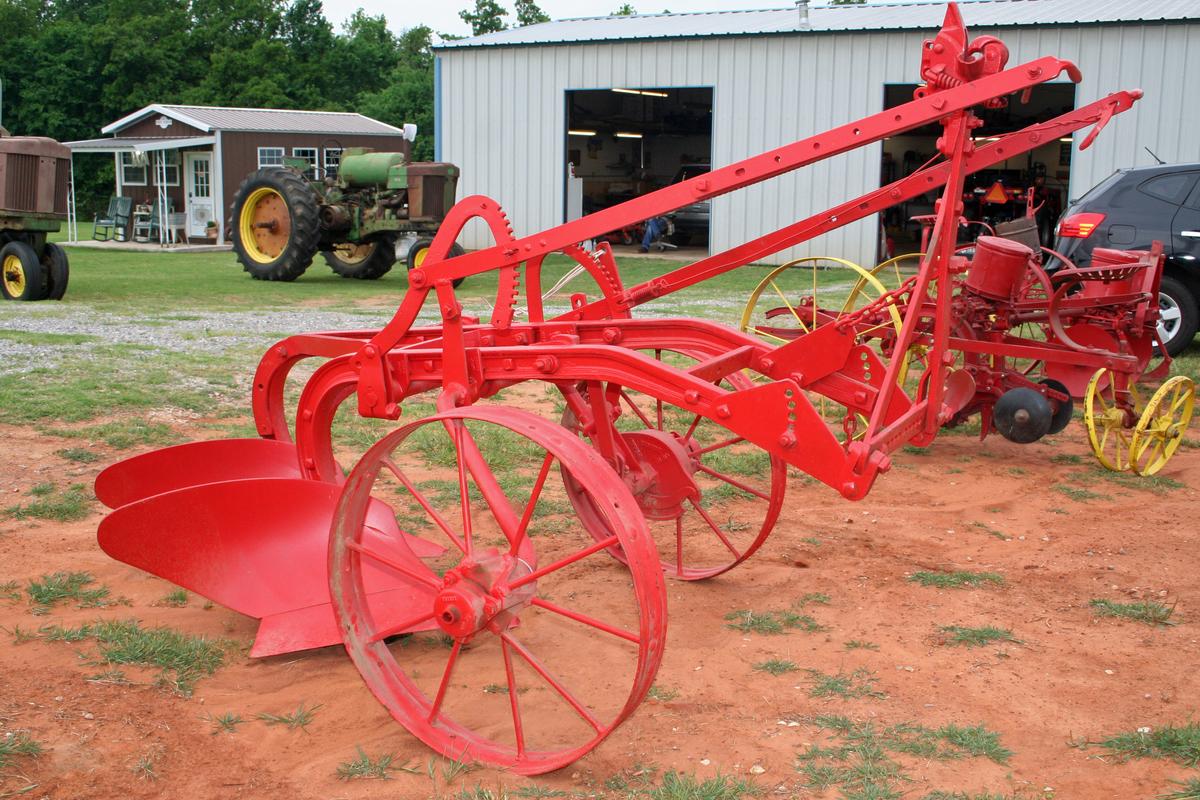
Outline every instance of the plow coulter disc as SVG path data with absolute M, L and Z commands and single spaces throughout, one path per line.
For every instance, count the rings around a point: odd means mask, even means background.
M 328 536 L 341 487 L 313 480 L 268 478 L 204 484 L 162 493 L 120 507 L 101 522 L 98 535 L 100 546 L 111 557 L 161 577 L 234 610 L 263 620 L 250 655 L 265 656 L 340 643 L 341 639 L 329 600 L 327 574 Z M 409 580 L 403 573 L 372 563 L 364 576 L 364 586 L 374 608 L 377 598 L 387 598 L 375 615 L 385 624 L 392 624 L 405 606 L 429 599 L 426 585 Z M 424 567 L 395 523 L 395 514 L 386 503 L 375 501 L 365 510 L 359 533 L 363 541 L 393 563 Z M 442 552 L 426 543 L 427 554 Z
M 452 410 L 405 426 L 377 442 L 351 472 L 342 495 L 330 541 L 330 586 L 346 648 L 373 694 L 406 729 L 449 759 L 485 761 L 527 775 L 562 768 L 591 750 L 636 709 L 651 686 L 665 643 L 665 586 L 645 524 L 628 489 L 598 454 L 558 425 L 510 408 L 474 406 Z M 362 523 L 370 499 L 408 498 L 399 515 L 413 530 L 436 532 L 451 550 L 415 569 L 401 564 L 407 577 L 429 592 L 421 602 L 404 604 L 387 619 L 368 596 L 364 578 L 372 567 L 390 568 L 387 557 L 364 536 Z M 571 507 L 557 473 L 565 467 L 611 534 L 597 542 L 569 514 Z M 432 625 L 435 634 L 394 639 L 396 632 Z M 628 564 L 617 563 L 603 551 L 619 546 Z M 452 453 L 452 465 L 437 455 Z
M 592 417 L 591 392 L 602 392 L 620 440 L 615 456 L 607 460 L 621 464 L 621 474 L 647 520 L 663 571 L 674 578 L 698 581 L 724 573 L 751 556 L 769 536 L 781 510 L 786 487 L 786 464 L 716 423 L 646 394 L 613 384 L 586 383 L 566 391 L 568 403 L 562 425 L 587 439 L 579 419 Z M 573 474 L 568 471 L 562 476 L 582 522 L 597 541 L 612 535 L 601 517 L 590 507 L 586 495 L 574 491 Z M 693 356 L 660 350 L 646 354 L 684 368 L 697 361 Z M 751 381 L 738 372 L 721 381 L 726 388 L 750 388 Z M 618 548 L 609 551 L 618 561 L 626 558 Z

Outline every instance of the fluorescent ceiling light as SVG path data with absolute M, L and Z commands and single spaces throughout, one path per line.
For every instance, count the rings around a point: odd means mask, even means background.
M 595 136 L 597 132 L 595 130 L 573 129 L 569 129 L 567 134 L 574 136 L 582 136 L 586 137 Z
M 1072 137 L 1064 137 L 1057 140 L 1060 142 L 1066 143 L 1070 143 L 1074 141 Z
M 618 132 L 614 135 L 618 138 L 639 139 L 643 139 L 643 134 L 634 132 Z
M 615 88 L 610 91 L 621 93 L 640 95 L 665 98 L 669 96 L 667 92 L 621 88 Z

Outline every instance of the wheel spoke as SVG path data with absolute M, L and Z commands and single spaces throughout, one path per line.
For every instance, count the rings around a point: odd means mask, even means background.
M 640 643 L 640 637 L 636 634 L 579 612 L 562 607 L 538 597 L 531 599 L 531 604 L 621 638 L 636 643 Z
M 431 610 L 411 619 L 402 622 L 388 627 L 373 634 L 368 641 L 372 643 L 381 641 L 392 636 L 403 633 L 431 619 L 435 616 L 435 612 Z
M 418 583 L 434 588 L 440 588 L 442 583 L 431 574 L 422 574 L 415 571 L 408 565 L 368 548 L 356 541 L 346 541 L 346 547 L 367 557 Z
M 462 641 L 456 639 L 450 653 L 433 703 L 426 721 L 432 723 L 438 715 L 446 694 L 453 669 L 462 646 Z
M 805 333 L 807 333 L 811 330 L 805 324 L 798 313 L 777 285 L 774 280 L 770 280 L 770 284 L 772 288 L 779 296 Z M 815 323 L 816 296 L 814 287 L 813 299 L 814 319 L 814 325 Z M 814 285 L 815 283 L 815 271 L 814 273 Z
M 736 559 L 741 559 L 742 555 L 732 544 L 729 540 L 699 503 L 689 497 L 688 499 L 699 514 L 729 551 L 733 554 Z
M 790 340 L 762 330 L 755 326 L 751 326 L 750 331 L 751 332 L 757 335 L 763 336 L 784 343 L 786 343 Z
M 599 721 L 528 649 L 509 634 L 505 633 L 500 635 L 503 641 L 509 644 L 569 705 L 598 733 L 604 733 L 605 729 Z
M 445 520 L 416 487 L 402 472 L 390 458 L 381 461 L 387 468 L 400 482 L 442 531 L 462 553 L 466 554 L 466 546 L 453 531 Z
M 619 540 L 618 535 L 614 534 L 578 552 L 528 574 L 509 583 L 509 589 L 515 589 L 534 581 L 550 573 L 565 567 L 597 552 L 617 544 Z
M 471 508 L 465 460 L 463 452 L 463 436 L 465 429 L 465 424 L 459 420 L 450 424 L 454 431 L 457 470 L 461 504 L 465 552 L 468 557 L 472 554 L 472 527 Z
M 770 500 L 769 495 L 763 492 L 745 484 L 731 477 L 710 468 L 703 464 L 699 464 L 698 469 L 703 472 L 743 491 L 758 497 L 764 500 Z
M 676 544 L 676 566 L 677 574 L 682 575 L 684 570 L 683 563 L 683 534 L 682 513 L 676 520 L 675 530 Z
M 516 555 L 526 535 L 534 511 L 547 478 L 554 457 L 552 453 L 547 453 L 544 459 L 519 524 L 509 550 L 510 554 Z
M 501 650 L 505 668 L 506 678 L 511 710 L 518 757 L 524 756 L 525 744 L 517 691 L 511 656 L 508 643 L 502 639 L 501 643 Z
M 740 443 L 745 441 L 743 437 L 737 436 L 702 448 L 696 451 L 694 455 L 702 455 Z
M 638 405 L 632 400 L 624 389 L 620 389 L 620 397 L 624 399 L 630 408 L 647 429 L 654 429 L 656 426 L 642 411 Z M 661 418 L 661 404 L 659 408 L 660 420 Z
M 702 419 L 702 415 L 697 414 L 690 424 L 683 437 L 682 436 L 683 441 L 687 441 L 691 439 Z

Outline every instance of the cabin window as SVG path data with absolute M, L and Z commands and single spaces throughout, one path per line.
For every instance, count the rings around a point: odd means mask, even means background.
M 302 159 L 307 162 L 309 166 L 304 171 L 304 176 L 310 180 L 316 180 L 318 177 L 318 152 L 317 148 L 309 147 L 294 147 L 292 150 L 292 156 L 297 159 Z
M 271 167 L 282 167 L 284 164 L 284 148 L 280 147 L 257 147 L 258 159 L 258 168 Z
M 342 152 L 342 148 L 325 148 L 324 153 L 324 173 L 325 177 L 332 177 L 336 178 L 340 163 Z
M 147 167 L 148 159 L 144 154 L 140 158 L 129 152 L 120 152 L 120 162 L 123 185 L 142 186 L 147 185 L 148 168 Z

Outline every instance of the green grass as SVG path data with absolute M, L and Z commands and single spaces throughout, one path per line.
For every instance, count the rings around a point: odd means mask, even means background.
M 1200 778 L 1189 778 L 1184 781 L 1173 781 L 1174 784 L 1180 788 L 1158 796 L 1157 800 L 1200 800 Z
M 1125 603 L 1116 602 L 1105 599 L 1092 599 L 1089 604 L 1096 616 L 1127 619 L 1144 623 L 1149 625 L 1164 626 L 1177 624 L 1172 618 L 1175 607 L 1152 601 Z
M 700 780 L 696 776 L 670 771 L 665 774 L 660 785 L 649 790 L 644 796 L 652 800 L 737 800 L 744 797 L 756 797 L 762 794 L 762 788 L 742 779 L 718 774 L 711 778 Z
M 975 572 L 963 570 L 953 571 L 919 571 L 908 576 L 907 580 L 924 586 L 943 589 L 972 588 L 988 585 L 1004 585 L 1005 580 L 1002 575 L 992 572 Z
M 768 673 L 775 676 L 795 671 L 800 669 L 795 663 L 789 660 L 777 659 L 771 659 L 754 665 L 754 670 Z
M 19 601 L 21 597 L 20 584 L 17 580 L 11 580 L 0 584 L 0 599 L 12 602 Z
M 67 460 L 82 464 L 93 463 L 99 460 L 102 457 L 98 454 L 84 448 L 74 447 L 72 448 L 66 448 L 55 451 L 57 455 Z
M 98 641 L 101 661 L 111 664 L 126 664 L 160 668 L 159 683 L 185 696 L 190 696 L 198 680 L 213 673 L 224 664 L 229 643 L 185 634 L 163 627 L 143 628 L 137 620 L 101 621 L 73 628 L 49 626 L 40 631 L 47 640 L 75 642 L 91 639 Z
M 31 739 L 27 731 L 16 731 L 0 736 L 0 768 L 8 767 L 17 757 L 27 757 L 36 758 L 44 751 L 41 743 Z
M 831 599 L 828 594 L 821 592 L 811 592 L 803 595 L 794 602 L 793 607 L 801 609 L 811 604 L 824 605 L 830 605 Z
M 956 626 L 944 626 L 940 629 L 947 645 L 961 645 L 969 647 L 980 647 L 996 642 L 1003 642 L 1020 643 L 1012 634 L 1011 630 L 990 626 L 975 628 Z
M 58 437 L 84 439 L 102 442 L 110 447 L 120 450 L 146 446 L 163 446 L 178 443 L 182 438 L 167 425 L 160 423 L 153 423 L 136 418 L 71 429 L 55 428 L 46 428 L 45 433 Z
M 1051 489 L 1060 493 L 1072 500 L 1079 502 L 1087 502 L 1093 500 L 1106 498 L 1106 496 L 1100 493 L 1094 492 L 1082 487 L 1064 484 L 1053 484 Z
M 80 608 L 101 607 L 108 604 L 109 588 L 102 586 L 87 588 L 95 583 L 95 579 L 89 572 L 60 572 L 44 575 L 38 580 L 29 582 L 26 590 L 31 603 L 36 607 L 49 608 L 64 600 L 77 601 Z
M 321 704 L 306 708 L 303 701 L 294 712 L 283 714 L 277 714 L 265 712 L 259 713 L 256 717 L 268 725 L 283 725 L 291 730 L 298 729 L 305 730 L 315 717 L 315 712 L 322 707 Z
M 879 645 L 872 642 L 860 640 L 849 640 L 844 643 L 845 650 L 862 650 L 879 651 Z
M 179 588 L 170 592 L 159 601 L 159 604 L 171 607 L 186 607 L 189 601 L 189 594 L 185 589 Z
M 788 611 L 755 612 L 750 610 L 737 610 L 725 614 L 726 627 L 745 633 L 754 633 L 770 635 L 777 635 L 792 629 L 798 629 L 808 632 L 816 632 L 826 630 L 810 616 L 798 614 Z
M 344 762 L 337 767 L 337 776 L 342 780 L 365 779 L 372 778 L 386 780 L 390 778 L 389 771 L 396 768 L 392 766 L 397 754 L 393 753 L 382 754 L 373 759 L 367 755 L 361 746 L 356 746 L 358 757 L 350 761 Z
M 1108 750 L 1122 760 L 1141 759 L 1168 759 L 1186 767 L 1200 767 L 1200 723 L 1190 722 L 1180 726 L 1167 725 L 1147 732 L 1139 731 L 1120 733 L 1098 742 L 1099 746 Z
M 813 682 L 810 688 L 810 695 L 817 698 L 838 697 L 848 699 L 869 697 L 879 699 L 885 698 L 886 694 L 875 688 L 878 680 L 874 673 L 861 667 L 850 673 L 825 674 L 815 669 L 806 670 Z
M 664 687 L 657 685 L 653 685 L 647 693 L 647 698 L 655 701 L 664 703 L 669 702 L 675 699 L 679 696 L 679 690 Z
M 980 529 L 989 535 L 1004 541 L 1009 541 L 1012 537 L 1004 532 L 978 521 L 976 521 L 971 523 L 973 527 Z
M 94 498 L 90 489 L 83 484 L 73 484 L 62 490 L 54 484 L 36 484 L 28 493 L 34 500 L 7 507 L 6 513 L 17 520 L 39 519 L 63 522 L 77 521 L 88 516 Z
M 244 719 L 238 714 L 234 712 L 226 712 L 217 716 L 207 716 L 206 719 L 213 724 L 214 728 L 211 734 L 216 735 L 222 733 L 235 733 L 238 725 L 244 724 Z
M 998 734 L 988 730 L 982 725 L 972 726 L 948 725 L 935 729 L 911 723 L 902 723 L 882 729 L 873 722 L 859 722 L 843 715 L 817 715 L 812 722 L 833 739 L 826 744 L 814 744 L 797 754 L 796 768 L 805 787 L 814 792 L 825 792 L 836 787 L 839 799 L 856 800 L 887 798 L 894 800 L 908 795 L 906 786 L 912 779 L 893 755 L 910 755 L 924 759 L 949 760 L 981 757 L 1005 765 L 1013 754 L 1001 744 Z M 939 793 L 943 797 L 954 798 L 954 793 Z
M 920 800 L 1019 800 L 1021 799 L 1013 795 L 994 793 L 990 792 L 972 793 L 961 791 L 950 792 L 942 791 L 935 791 L 923 796 Z

